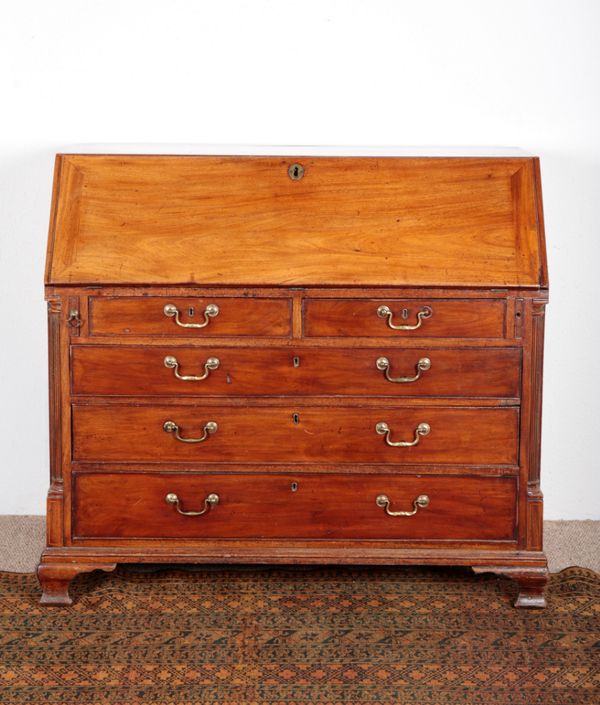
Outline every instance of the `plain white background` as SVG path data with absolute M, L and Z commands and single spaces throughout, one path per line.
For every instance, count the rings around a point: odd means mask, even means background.
M 0 514 L 43 513 L 48 479 L 46 320 L 42 281 L 54 153 L 78 143 L 225 143 L 323 145 L 516 145 L 541 156 L 551 281 L 551 304 L 548 311 L 544 402 L 543 477 L 547 518 L 600 518 L 600 347 L 599 343 L 600 269 L 600 4 L 596 0 L 410 1 L 357 0 L 271 1 L 23 0 L 0 3 L 0 395 Z

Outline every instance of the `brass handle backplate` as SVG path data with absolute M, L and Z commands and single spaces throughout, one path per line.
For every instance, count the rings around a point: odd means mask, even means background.
M 391 503 L 387 495 L 383 494 L 378 496 L 375 501 L 378 507 L 384 508 L 386 513 L 390 516 L 397 517 L 407 517 L 414 516 L 417 512 L 419 508 L 426 508 L 430 503 L 430 498 L 426 495 L 419 495 L 413 502 L 413 511 L 391 511 L 389 507 Z
M 421 437 L 428 435 L 431 429 L 428 423 L 420 423 L 415 430 L 415 436 L 413 441 L 397 441 L 395 442 L 390 440 L 390 429 L 387 423 L 383 421 L 376 423 L 375 429 L 377 434 L 385 436 L 385 441 L 389 446 L 396 447 L 409 447 L 416 446 L 420 441 Z
M 209 436 L 215 433 L 218 429 L 217 423 L 213 421 L 208 421 L 203 428 L 203 435 L 199 438 L 185 438 L 180 435 L 180 427 L 174 422 L 169 420 L 164 422 L 163 426 L 163 430 L 168 433 L 174 433 L 177 440 L 184 443 L 200 443 L 207 440 Z
M 173 369 L 175 377 L 180 380 L 187 381 L 201 381 L 207 379 L 211 370 L 215 370 L 219 368 L 220 364 L 220 360 L 215 357 L 209 357 L 204 364 L 204 373 L 201 375 L 181 375 L 179 372 L 179 361 L 173 356 L 166 356 L 164 359 L 164 365 L 166 368 Z
M 181 507 L 181 502 L 176 493 L 168 493 L 165 497 L 166 504 L 174 505 L 178 513 L 185 516 L 201 516 L 207 513 L 209 509 L 219 504 L 220 499 L 218 494 L 214 493 L 208 494 L 204 500 L 204 508 L 200 511 L 184 511 Z
M 423 373 L 431 368 L 431 360 L 426 357 L 419 359 L 416 365 L 416 373 L 414 376 L 400 377 L 394 377 L 390 376 L 390 369 L 391 365 L 389 359 L 386 357 L 379 357 L 376 361 L 376 365 L 377 369 L 384 372 L 384 375 L 387 380 L 394 383 L 409 383 L 417 381 L 421 377 Z
M 193 328 L 197 329 L 206 327 L 209 323 L 210 319 L 216 317 L 219 313 L 219 307 L 215 304 L 208 304 L 205 309 L 203 314 L 205 320 L 201 323 L 183 323 L 180 319 L 180 313 L 177 307 L 173 304 L 166 304 L 163 310 L 165 316 L 174 318 L 176 324 L 183 328 Z
M 377 315 L 381 318 L 386 318 L 388 327 L 394 330 L 410 331 L 420 328 L 424 320 L 430 318 L 432 315 L 432 309 L 428 306 L 424 306 L 421 310 L 417 312 L 417 321 L 415 325 L 405 324 L 396 325 L 392 322 L 393 314 L 388 305 L 382 305 L 377 308 Z

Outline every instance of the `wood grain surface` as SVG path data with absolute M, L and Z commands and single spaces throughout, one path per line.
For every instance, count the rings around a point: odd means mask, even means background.
M 224 475 L 173 474 L 107 474 L 78 475 L 75 484 L 75 535 L 82 537 L 296 538 L 454 539 L 507 540 L 513 539 L 516 503 L 515 480 L 511 478 L 487 478 L 430 476 L 425 478 L 382 476 L 311 475 L 299 477 L 292 475 Z M 390 511 L 412 511 L 414 499 L 425 493 L 430 499 L 430 505 L 409 517 L 390 517 L 374 501 L 379 494 L 386 494 L 391 501 Z M 183 511 L 201 511 L 207 494 L 218 493 L 219 503 L 202 516 L 183 516 L 164 500 L 167 493 L 177 493 Z
M 92 297 L 89 308 L 90 330 L 94 335 L 141 335 L 164 336 L 179 338 L 200 338 L 230 336 L 289 336 L 291 332 L 291 299 L 278 299 L 227 297 L 143 297 L 96 298 Z M 180 322 L 184 324 L 201 324 L 205 323 L 204 312 L 209 304 L 217 305 L 219 310 L 217 315 L 208 319 L 208 324 L 202 328 L 189 328 L 178 325 L 175 319 L 164 314 L 164 306 L 172 303 L 178 310 Z
M 544 284 L 535 185 L 534 158 L 321 158 L 62 155 L 59 159 L 56 217 L 52 221 L 47 284 L 192 284 L 361 285 L 488 286 L 537 287 Z M 299 182 L 289 179 L 288 166 L 301 161 L 306 174 Z
M 324 336 L 347 337 L 388 337 L 396 339 L 409 339 L 417 337 L 434 337 L 499 338 L 504 337 L 505 301 L 472 301 L 420 299 L 377 299 L 367 300 L 345 299 L 323 299 L 315 300 L 307 298 L 304 303 L 304 332 L 307 337 Z M 395 330 L 389 327 L 387 319 L 379 316 L 377 311 L 381 305 L 387 305 L 394 315 L 391 320 L 393 325 L 417 325 L 418 313 L 427 309 L 430 315 L 422 320 L 420 327 L 414 330 Z
M 217 462 L 374 463 L 409 464 L 430 463 L 492 465 L 515 465 L 518 461 L 518 410 L 514 408 L 359 408 L 333 407 L 296 409 L 291 405 L 287 408 L 251 407 L 203 407 L 198 403 L 191 406 L 73 405 L 73 458 L 80 461 Z M 383 436 L 376 433 L 375 426 L 380 420 L 389 423 L 392 441 L 413 441 L 418 424 L 425 422 L 431 426 L 431 432 L 414 447 L 389 447 Z M 202 443 L 179 442 L 173 433 L 163 431 L 165 421 L 175 421 L 183 438 L 202 437 L 204 425 L 209 421 L 216 421 L 219 430 Z
M 310 396 L 339 395 L 406 397 L 477 397 L 518 398 L 520 383 L 520 348 L 488 348 L 454 349 L 422 348 L 406 350 L 386 347 L 358 348 L 246 348 L 215 346 L 199 348 L 178 346 L 122 346 L 74 345 L 72 349 L 72 390 L 74 395 L 111 396 L 263 396 L 276 395 Z M 415 382 L 389 382 L 375 363 L 382 356 L 390 362 L 389 375 L 392 379 L 416 377 L 418 361 L 427 357 L 432 364 Z M 204 380 L 181 380 L 163 363 L 167 357 L 176 357 L 180 376 L 203 376 L 207 359 L 215 356 L 220 366 Z

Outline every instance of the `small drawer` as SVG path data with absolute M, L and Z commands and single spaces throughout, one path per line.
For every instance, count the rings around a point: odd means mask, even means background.
M 115 335 L 138 336 L 203 337 L 258 336 L 289 337 L 291 333 L 291 300 L 286 298 L 281 299 L 233 297 L 200 297 L 196 298 L 160 297 L 121 297 L 115 298 L 91 297 L 90 302 L 90 335 L 109 336 Z
M 347 539 L 512 541 L 515 533 L 517 485 L 516 478 L 490 478 L 454 475 L 450 477 L 438 475 L 416 476 L 378 475 L 210 474 L 81 473 L 74 478 L 74 538 L 206 539 L 227 538 L 284 539 Z
M 113 404 L 73 405 L 73 458 L 78 461 L 103 462 L 203 463 L 207 462 L 252 463 L 324 463 L 492 465 L 516 465 L 518 461 L 518 410 L 514 408 L 453 408 L 424 406 L 399 408 L 329 407 L 290 407 L 187 405 L 139 405 Z
M 414 337 L 479 338 L 504 338 L 506 302 L 502 300 L 448 300 L 424 299 L 307 299 L 304 303 L 303 320 L 305 337 L 392 337 L 398 339 Z
M 86 395 L 137 396 L 159 395 L 168 396 L 323 396 L 327 395 L 401 397 L 417 396 L 438 397 L 519 397 L 521 350 L 514 348 L 482 348 L 460 349 L 422 348 L 402 349 L 384 346 L 369 348 L 265 348 L 166 346 L 130 346 L 74 345 L 72 349 L 72 389 L 74 394 Z

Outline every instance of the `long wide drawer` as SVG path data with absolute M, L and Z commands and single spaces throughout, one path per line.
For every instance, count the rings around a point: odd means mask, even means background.
M 74 536 L 81 538 L 316 538 L 487 540 L 513 540 L 516 512 L 516 478 L 447 477 L 443 476 L 336 475 L 248 474 L 112 474 L 90 473 L 77 475 L 74 481 Z M 193 511 L 196 515 L 181 514 Z
M 306 299 L 303 310 L 304 334 L 308 337 L 392 337 L 399 339 L 414 337 L 484 338 L 504 338 L 506 302 L 501 300 L 375 299 Z
M 291 334 L 291 299 L 286 298 L 222 297 L 120 297 L 116 298 L 92 297 L 90 301 L 90 334 L 95 335 L 141 336 L 200 337 L 261 336 L 286 337 Z
M 478 408 L 410 407 L 401 408 L 313 407 L 303 408 L 178 405 L 138 406 L 131 404 L 77 405 L 73 405 L 73 458 L 80 461 L 199 462 L 373 463 L 408 464 L 428 463 L 490 465 L 516 465 L 518 455 L 518 410 L 514 408 Z
M 307 348 L 266 348 L 151 346 L 144 347 L 77 345 L 72 348 L 72 389 L 74 394 L 89 395 L 143 396 L 148 395 L 232 396 L 288 395 L 303 396 L 338 395 L 469 397 L 519 397 L 521 351 L 514 348 L 438 349 L 353 348 L 349 349 Z

